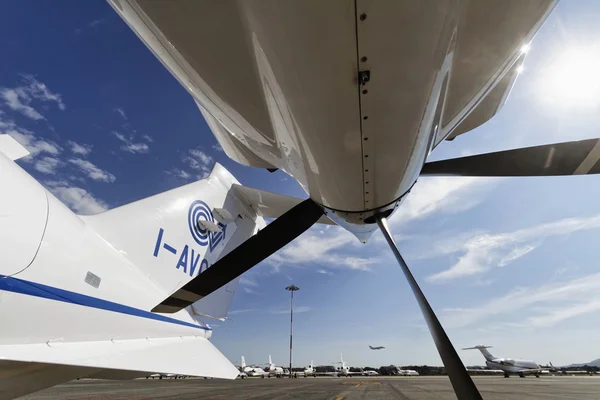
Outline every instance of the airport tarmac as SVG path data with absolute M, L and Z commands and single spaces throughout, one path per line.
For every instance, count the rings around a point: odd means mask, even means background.
M 260 400 L 274 399 L 285 400 L 290 399 L 327 400 L 381 399 L 424 400 L 455 399 L 448 377 L 366 377 L 340 378 L 321 377 L 315 378 L 279 379 L 273 378 L 267 379 L 253 378 L 231 381 L 196 379 L 176 380 L 175 379 L 119 381 L 84 380 L 70 382 L 21 398 L 29 400 L 52 400 L 57 399 L 76 400 L 136 400 L 163 399 L 202 400 L 251 399 Z M 537 379 L 533 377 L 522 378 L 484 377 L 474 376 L 474 380 L 485 400 L 506 399 L 548 400 L 555 399 L 583 400 L 600 399 L 600 377 L 547 376 Z

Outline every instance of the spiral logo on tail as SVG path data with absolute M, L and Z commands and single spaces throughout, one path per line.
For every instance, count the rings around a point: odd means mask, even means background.
M 205 229 L 204 229 L 199 225 L 199 221 L 203 220 L 211 222 L 214 222 L 214 218 L 212 214 L 211 210 L 205 202 L 196 199 L 190 206 L 188 214 L 188 223 L 191 235 L 200 246 L 207 246 L 209 243 L 209 232 Z

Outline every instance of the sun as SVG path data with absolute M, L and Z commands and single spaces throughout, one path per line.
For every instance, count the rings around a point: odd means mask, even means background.
M 539 94 L 545 102 L 565 108 L 594 108 L 600 106 L 600 47 L 579 47 L 567 49 L 556 55 L 546 66 L 542 66 L 539 77 Z

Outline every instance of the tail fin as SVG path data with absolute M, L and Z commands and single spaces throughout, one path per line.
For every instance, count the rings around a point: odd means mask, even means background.
M 271 355 L 269 355 L 269 365 L 272 365 L 273 363 L 271 357 Z
M 480 351 L 485 358 L 490 361 L 494 359 L 495 357 L 486 349 L 491 348 L 494 346 L 478 345 L 476 346 L 467 348 L 463 348 L 463 350 L 467 350 L 476 349 L 480 350 Z
M 245 357 L 243 356 L 241 356 L 241 367 L 244 368 L 246 367 Z
M 125 205 L 103 213 L 82 218 L 109 243 L 126 257 L 156 284 L 164 296 L 158 303 L 212 265 L 227 247 L 234 248 L 257 232 L 259 227 L 265 226 L 264 220 L 256 215 L 251 207 L 240 198 L 233 186 L 239 182 L 221 165 L 216 164 L 208 177 L 199 181 Z M 194 304 L 190 310 L 193 314 L 221 319 L 225 317 L 233 296 L 238 278 Z
M 0 153 L 6 155 L 10 160 L 14 161 L 21 158 L 30 155 L 29 151 L 8 134 L 0 134 Z

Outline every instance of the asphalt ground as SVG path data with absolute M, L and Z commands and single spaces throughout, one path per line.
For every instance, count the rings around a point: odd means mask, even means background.
M 266 379 L 254 378 L 240 379 L 233 381 L 196 379 L 174 380 L 176 379 L 148 380 L 142 379 L 127 381 L 85 380 L 73 381 L 20 398 L 30 400 L 52 400 L 57 399 L 76 400 L 126 400 L 167 399 L 202 400 L 215 399 L 221 400 L 232 399 L 278 399 L 282 400 L 293 399 L 351 400 L 360 399 L 382 399 L 423 400 L 456 399 L 447 377 L 365 377 L 343 378 L 320 377 L 314 378 L 280 379 L 274 378 Z M 513 399 L 542 400 L 563 399 L 584 400 L 600 399 L 600 376 L 557 376 L 517 378 L 487 377 L 475 376 L 473 378 L 484 399 Z

